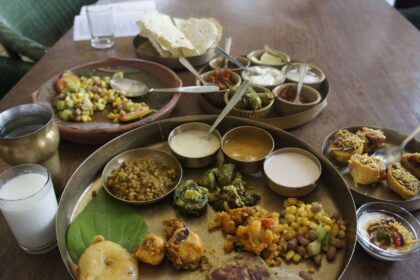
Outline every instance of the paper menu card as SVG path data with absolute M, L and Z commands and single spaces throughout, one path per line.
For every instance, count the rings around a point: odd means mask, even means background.
M 126 37 L 138 35 L 139 31 L 136 22 L 141 19 L 142 15 L 147 12 L 157 12 L 156 6 L 154 1 L 134 1 L 132 2 L 124 2 L 108 4 L 112 7 L 114 31 L 114 37 Z M 80 14 L 75 17 L 73 29 L 73 40 L 76 41 L 90 40 L 90 33 L 86 11 L 86 6 L 83 6 L 80 12 Z

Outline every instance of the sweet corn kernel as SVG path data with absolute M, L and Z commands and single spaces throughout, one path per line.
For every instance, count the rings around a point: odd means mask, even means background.
M 287 259 L 285 260 L 291 260 L 295 254 L 296 253 L 292 250 L 289 250 L 286 254 L 285 258 Z
M 325 231 L 328 232 L 332 231 L 331 230 L 331 226 L 327 225 L 325 225 L 323 226 Z
M 305 216 L 306 215 L 306 211 L 304 207 L 299 207 L 297 211 L 297 214 L 300 216 Z
M 297 198 L 288 198 L 287 200 L 290 205 L 296 205 L 297 201 L 298 202 Z
M 306 226 L 304 226 L 299 229 L 301 229 L 303 234 L 305 234 L 309 232 L 309 228 Z
M 340 238 L 344 238 L 345 236 L 345 232 L 341 230 L 339 231 L 338 232 L 338 237 Z
M 327 216 L 322 216 L 321 219 L 321 221 L 329 225 L 331 225 L 333 222 L 333 220 Z
M 302 257 L 298 254 L 294 254 L 292 258 L 294 262 L 298 263 L 298 261 L 299 263 Z
M 292 214 L 295 214 L 297 210 L 296 206 L 294 205 L 291 206 L 286 209 L 286 212 L 288 212 Z
M 295 220 L 295 216 L 291 214 L 286 214 L 285 217 L 286 220 L 290 223 L 294 222 Z
M 341 230 L 345 231 L 346 230 L 346 226 L 345 225 L 341 225 L 340 228 Z
M 304 203 L 304 202 L 299 200 L 296 205 L 299 207 L 300 207 L 305 204 Z
M 315 230 L 319 227 L 318 226 L 316 223 L 312 222 L 310 222 L 310 228 Z
M 293 222 L 292 221 L 291 226 L 294 230 L 298 230 L 299 228 L 299 224 L 297 222 Z
M 301 224 L 305 226 L 310 226 L 310 222 L 308 218 L 304 217 L 303 219 L 302 217 Z

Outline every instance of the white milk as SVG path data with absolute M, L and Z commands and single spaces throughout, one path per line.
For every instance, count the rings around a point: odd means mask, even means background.
M 266 174 L 273 182 L 289 187 L 299 187 L 308 185 L 314 183 L 318 179 L 320 172 L 318 165 L 311 159 L 301 154 L 292 152 L 281 153 L 272 155 L 267 161 L 264 165 L 264 169 Z
M 183 131 L 173 137 L 169 143 L 172 149 L 178 154 L 186 157 L 193 158 L 198 158 L 206 156 L 211 154 L 215 152 L 220 147 L 220 143 L 218 137 L 212 133 L 209 138 L 207 131 L 195 129 L 197 130 L 189 130 Z
M 20 245 L 28 249 L 36 249 L 47 245 L 56 240 L 55 231 L 55 219 L 57 211 L 57 202 L 51 180 L 44 175 L 37 173 L 25 173 L 8 180 L 5 184 L 0 187 L 0 199 L 2 199 L 2 211 L 11 229 Z M 47 183 L 47 186 L 43 186 Z

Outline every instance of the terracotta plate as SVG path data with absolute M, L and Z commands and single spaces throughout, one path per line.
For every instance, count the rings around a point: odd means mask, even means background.
M 61 120 L 55 115 L 55 121 L 59 129 L 61 137 L 72 142 L 87 144 L 102 144 L 117 136 L 134 128 L 159 120 L 167 118 L 176 105 L 180 97 L 180 93 L 152 93 L 141 98 L 140 100 L 147 103 L 152 109 L 157 109 L 156 113 L 143 119 L 129 123 L 113 123 L 107 119 L 108 110 L 95 114 L 92 121 L 87 123 L 67 122 Z M 160 64 L 150 61 L 134 59 L 106 58 L 108 59 L 89 63 L 67 69 L 80 75 L 89 76 L 93 74 L 101 76 L 113 76 L 112 71 L 119 70 L 125 72 L 125 77 L 138 80 L 144 82 L 147 86 L 156 88 L 173 87 L 178 87 L 182 86 L 182 82 L 174 72 L 168 68 Z M 53 87 L 54 83 L 59 77 L 61 73 L 43 84 L 38 91 L 33 94 L 33 102 L 43 103 L 54 109 L 52 103 L 54 97 L 56 93 Z

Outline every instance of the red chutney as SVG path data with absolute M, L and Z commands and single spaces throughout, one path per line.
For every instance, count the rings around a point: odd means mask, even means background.
M 289 86 L 285 86 L 278 94 L 278 97 L 290 102 L 293 102 L 295 99 L 297 91 L 297 87 L 292 85 L 287 85 Z M 303 103 L 310 103 L 310 100 L 308 100 L 303 96 L 301 94 L 300 98 L 300 102 Z
M 209 83 L 216 83 L 220 90 L 224 90 L 228 89 L 232 87 L 236 84 L 235 80 L 233 79 L 233 75 L 231 71 L 226 69 L 223 69 L 219 70 L 215 70 L 209 75 L 205 77 L 204 78 L 205 81 Z
M 391 247 L 395 247 L 396 249 L 404 247 L 406 242 L 404 235 L 401 231 L 401 226 L 396 224 L 395 220 L 389 219 L 380 219 L 378 222 L 372 223 L 369 227 L 367 231 L 369 235 L 369 241 L 379 247 L 386 250 Z

